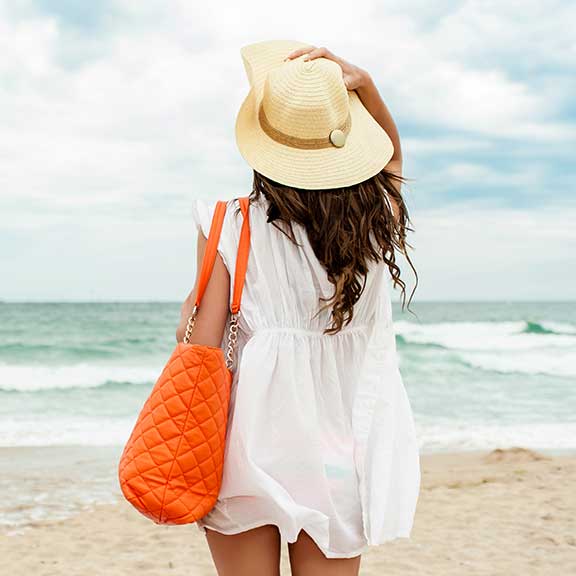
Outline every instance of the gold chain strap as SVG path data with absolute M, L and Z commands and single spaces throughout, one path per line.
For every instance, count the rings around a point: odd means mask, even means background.
M 234 351 L 236 347 L 237 343 L 238 333 L 238 313 L 234 313 L 231 317 L 229 326 L 228 341 L 226 356 L 226 366 L 230 369 L 232 368 L 234 357 Z
M 185 334 L 183 340 L 183 342 L 187 344 L 189 343 L 193 328 L 194 327 L 198 310 L 198 307 L 195 305 L 188 319 Z
M 234 352 L 237 345 L 238 333 L 238 312 L 231 315 L 229 327 L 226 355 L 226 365 L 228 369 L 232 369 L 234 358 Z M 195 305 L 188 319 L 185 334 L 182 341 L 186 344 L 189 344 L 193 329 L 195 324 L 198 311 L 198 307 Z

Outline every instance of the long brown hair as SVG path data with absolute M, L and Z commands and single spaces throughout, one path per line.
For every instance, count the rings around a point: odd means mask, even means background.
M 394 286 L 400 286 L 402 295 L 402 310 L 405 304 L 406 283 L 400 278 L 401 272 L 396 262 L 396 251 L 402 252 L 416 276 L 416 283 L 408 301 L 408 309 L 418 282 L 418 275 L 407 253 L 406 233 L 413 230 L 406 206 L 400 191 L 404 178 L 384 169 L 364 182 L 350 186 L 324 190 L 306 190 L 280 184 L 255 171 L 250 200 L 259 200 L 263 195 L 267 201 L 267 220 L 297 244 L 292 226 L 294 222 L 303 226 L 316 256 L 325 269 L 329 280 L 334 286 L 334 294 L 329 298 L 320 298 L 325 303 L 318 312 L 332 306 L 331 318 L 333 323 L 324 332 L 328 334 L 335 334 L 352 321 L 355 305 L 364 290 L 369 261 L 379 262 L 383 260 L 389 268 Z M 397 208 L 397 219 L 394 216 L 391 199 Z

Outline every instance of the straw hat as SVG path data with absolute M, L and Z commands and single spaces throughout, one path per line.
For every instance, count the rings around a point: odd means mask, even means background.
M 297 48 L 310 46 L 302 42 L 279 40 L 256 43 L 242 47 L 241 53 L 251 88 L 239 111 L 236 121 L 236 140 L 241 154 L 253 169 L 279 183 L 305 189 L 328 189 L 352 185 L 369 179 L 386 166 L 393 154 L 393 145 L 387 134 L 364 107 L 356 92 L 347 90 L 343 80 L 341 67 L 334 61 L 324 58 L 304 61 L 302 56 L 284 62 L 288 54 Z

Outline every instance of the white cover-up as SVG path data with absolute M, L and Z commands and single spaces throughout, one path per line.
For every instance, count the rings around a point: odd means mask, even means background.
M 278 526 L 283 544 L 295 541 L 301 528 L 307 532 L 328 558 L 354 557 L 372 546 L 394 538 L 410 536 L 420 487 L 419 453 L 412 412 L 399 369 L 392 317 L 388 268 L 382 263 L 372 264 L 362 296 L 355 306 L 353 321 L 336 335 L 321 334 L 329 322 L 329 308 L 316 317 L 320 296 L 329 298 L 334 289 L 310 245 L 304 229 L 295 223 L 294 230 L 300 247 L 266 220 L 266 199 L 250 205 L 251 249 L 241 305 L 238 345 L 232 386 L 222 486 L 216 506 L 196 523 L 201 532 L 207 527 L 225 534 L 234 534 L 269 523 Z M 229 201 L 218 249 L 233 279 L 242 215 L 236 212 L 239 203 Z M 191 210 L 197 226 L 207 238 L 215 202 L 196 199 Z

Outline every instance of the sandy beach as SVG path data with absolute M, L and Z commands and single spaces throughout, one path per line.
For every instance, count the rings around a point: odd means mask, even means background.
M 505 450 L 422 455 L 422 488 L 411 539 L 400 539 L 372 548 L 362 558 L 361 574 L 368 576 L 415 574 L 422 575 L 542 575 L 569 576 L 576 573 L 576 456 L 541 453 L 519 447 Z M 1 572 L 13 576 L 97 576 L 117 576 L 131 574 L 163 574 L 201 576 L 215 574 L 205 540 L 195 525 L 175 527 L 157 526 L 141 516 L 119 498 L 117 503 L 98 505 L 66 519 L 57 521 L 41 520 L 17 531 L 3 529 L 0 539 Z M 282 558 L 282 574 L 290 574 L 286 549 Z

